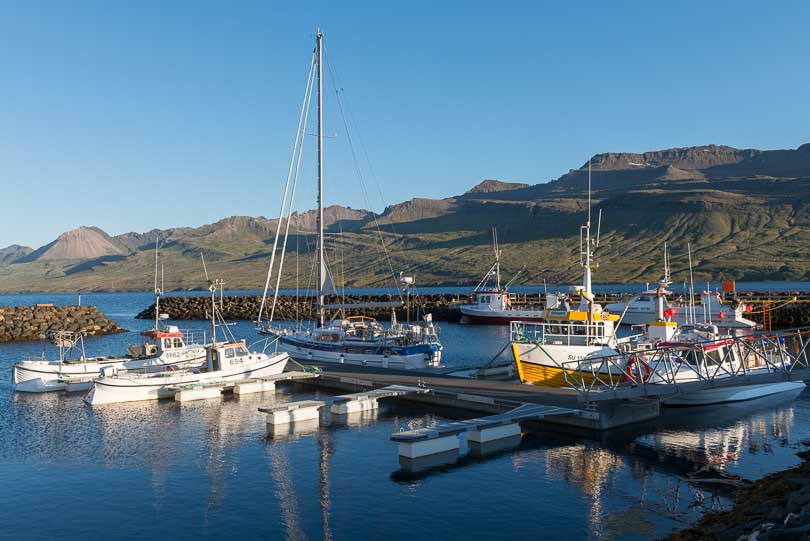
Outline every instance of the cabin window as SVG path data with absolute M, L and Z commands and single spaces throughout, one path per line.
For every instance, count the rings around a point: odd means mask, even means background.
M 164 349 L 168 349 L 172 348 L 172 340 L 169 338 L 165 338 L 163 341 L 163 345 Z
M 233 348 L 229 348 L 225 350 L 225 357 L 227 358 L 231 358 L 235 357 L 235 352 Z
M 236 354 L 239 356 L 244 356 L 248 354 L 248 353 L 245 348 L 240 346 L 236 348 Z
M 649 302 L 650 300 L 650 298 L 649 297 L 641 296 L 640 298 L 639 296 L 637 300 L 640 302 Z
M 179 338 L 174 338 L 173 341 L 173 347 L 178 348 L 182 348 L 183 346 L 182 340 Z
M 720 352 L 719 350 L 714 350 L 710 351 L 706 351 L 705 354 L 707 364 L 721 365 L 722 363 Z

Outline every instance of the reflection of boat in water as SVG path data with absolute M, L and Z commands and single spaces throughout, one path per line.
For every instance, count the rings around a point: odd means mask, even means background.
M 231 335 L 229 341 L 216 342 L 217 319 L 223 320 L 216 302 L 216 294 L 218 281 L 211 286 L 211 304 L 212 342 L 205 347 L 206 355 L 205 365 L 197 369 L 177 370 L 168 370 L 157 372 L 127 370 L 105 369 L 99 378 L 93 381 L 93 385 L 85 398 L 85 402 L 92 405 L 155 399 L 173 397 L 179 387 L 189 386 L 220 385 L 281 374 L 286 365 L 289 356 L 285 353 L 277 353 L 251 352 L 243 339 L 238 341 Z M 230 332 L 225 328 L 226 335 Z

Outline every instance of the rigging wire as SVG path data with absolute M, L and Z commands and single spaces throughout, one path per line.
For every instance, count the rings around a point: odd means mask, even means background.
M 302 104 L 289 167 L 279 214 L 279 220 L 276 226 L 276 231 L 268 271 L 257 321 L 260 322 L 266 303 L 267 294 L 274 266 L 274 262 L 276 254 L 281 225 L 287 203 L 287 196 L 296 156 L 296 148 L 303 146 L 304 132 L 302 128 L 302 122 L 305 122 L 304 113 L 308 111 L 311 94 L 312 83 L 314 79 L 315 65 L 316 54 L 313 52 L 308 73 L 307 82 L 304 100 Z M 292 209 L 292 199 L 288 204 Z M 279 275 L 281 270 L 279 267 Z
M 335 72 L 331 62 L 329 59 L 328 50 L 325 49 L 326 62 L 333 87 L 335 91 L 336 100 L 347 138 L 354 165 L 360 182 L 361 191 L 367 206 L 371 206 L 367 188 L 364 179 L 353 141 L 352 140 L 351 131 L 349 126 L 341 97 L 341 90 L 337 84 Z M 372 221 L 379 238 L 384 257 L 389 269 L 395 287 L 401 300 L 402 300 L 402 294 L 396 280 L 396 275 L 394 271 L 390 256 L 375 213 L 372 212 Z

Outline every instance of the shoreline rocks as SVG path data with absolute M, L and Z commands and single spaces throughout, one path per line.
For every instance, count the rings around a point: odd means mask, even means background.
M 45 340 L 47 332 L 60 330 L 79 331 L 86 336 L 97 336 L 125 332 L 127 331 L 108 318 L 94 306 L 68 306 L 37 305 L 31 306 L 0 307 L 0 342 Z
M 796 467 L 769 475 L 755 482 L 739 492 L 733 507 L 727 511 L 704 515 L 695 526 L 674 533 L 665 538 L 668 541 L 695 541 L 714 540 L 718 541 L 755 540 L 780 540 L 807 539 L 810 535 L 810 451 L 804 451 L 797 454 L 804 461 Z

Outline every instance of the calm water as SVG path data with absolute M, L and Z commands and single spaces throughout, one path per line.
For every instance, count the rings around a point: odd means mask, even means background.
M 269 437 L 258 405 L 324 396 L 303 387 L 281 387 L 277 393 L 179 404 L 173 402 L 139 403 L 90 408 L 76 395 L 14 395 L 10 382 L 12 362 L 19 357 L 42 354 L 42 343 L 0 344 L 0 538 L 130 538 L 355 539 L 359 537 L 412 540 L 457 538 L 570 539 L 648 539 L 692 523 L 705 511 L 730 505 L 726 494 L 688 484 L 683 476 L 707 464 L 753 479 L 799 462 L 795 454 L 810 436 L 810 398 L 805 394 L 792 404 L 776 401 L 710 410 L 677 410 L 652 423 L 596 437 L 545 432 L 526 433 L 519 448 L 481 458 L 465 455 L 455 464 L 412 475 L 400 470 L 390 433 L 406 428 L 428 425 L 452 416 L 450 412 L 388 405 L 375 414 L 282 437 Z M 480 364 L 491 359 L 505 344 L 507 329 L 441 324 L 446 365 Z M 152 302 L 149 294 L 83 294 L 83 304 L 94 304 L 128 330 L 143 330 L 150 322 L 134 320 L 134 314 Z M 121 353 L 138 335 L 132 333 L 86 340 L 87 353 Z M 75 295 L 0 296 L 0 304 L 75 303 Z M 234 332 L 251 340 L 258 339 L 249 323 L 238 323 Z M 182 323 L 182 327 L 205 328 L 204 322 Z

